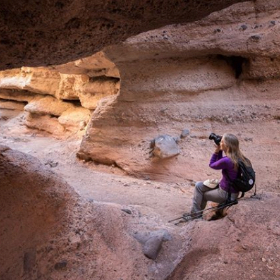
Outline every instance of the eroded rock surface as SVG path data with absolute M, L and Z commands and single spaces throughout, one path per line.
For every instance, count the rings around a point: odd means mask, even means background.
M 256 197 L 241 199 L 237 205 L 230 208 L 226 217 L 217 221 L 197 220 L 177 226 L 162 220 L 160 216 L 154 212 L 152 207 L 128 204 L 104 203 L 80 196 L 47 166 L 42 164 L 35 158 L 1 145 L 0 152 L 1 206 L 1 247 L 0 256 L 1 264 L 0 279 L 58 279 L 103 279 L 107 280 L 116 278 L 141 280 L 146 278 L 158 280 L 167 279 L 178 280 L 184 279 L 248 279 L 252 277 L 257 280 L 267 279 L 272 280 L 279 279 L 280 273 L 279 260 L 279 241 L 280 227 L 278 219 L 279 207 L 279 195 L 271 192 L 259 191 Z M 153 188 L 154 182 L 149 182 L 154 194 L 159 194 L 164 186 Z M 123 189 L 127 191 L 128 186 L 133 182 L 128 180 Z M 165 197 L 166 201 L 172 201 L 172 197 Z M 138 187 L 144 188 L 144 183 Z M 166 206 L 171 207 L 168 202 Z
M 80 197 L 48 168 L 61 172 L 60 165 L 68 156 L 57 153 L 58 145 L 49 153 L 44 165 L 32 158 L 5 147 L 0 148 L 1 227 L 0 276 L 5 279 L 113 279 L 134 280 L 153 279 L 157 280 L 208 279 L 279 279 L 279 224 L 277 219 L 279 211 L 279 125 L 279 5 L 278 1 L 248 1 L 211 14 L 207 18 L 191 23 L 185 23 L 198 19 L 216 9 L 237 1 L 178 1 L 177 5 L 168 1 L 127 2 L 109 1 L 105 3 L 81 1 L 75 2 L 61 0 L 48 8 L 49 2 L 40 4 L 3 2 L 0 9 L 2 23 L 0 47 L 3 69 L 26 65 L 65 64 L 36 69 L 27 67 L 7 71 L 1 78 L 1 140 L 14 144 L 23 141 L 21 148 L 28 152 L 33 134 L 28 138 L 14 137 L 16 130 L 21 131 L 25 125 L 65 137 L 65 131 L 87 130 L 78 154 L 84 160 L 109 165 L 146 180 L 137 182 L 127 180 L 120 189 L 115 190 L 117 184 L 112 181 L 101 184 L 100 176 L 84 178 L 69 164 L 67 179 L 71 178 Z M 222 133 L 227 132 L 235 133 L 240 138 L 242 150 L 252 161 L 257 173 L 258 197 L 243 200 L 228 210 L 228 216 L 218 221 L 195 221 L 176 227 L 168 222 L 167 216 L 185 212 L 191 203 L 191 186 L 194 181 L 217 176 L 213 170 L 207 169 L 209 157 L 213 150 L 213 144 L 208 138 L 210 132 Z M 183 131 L 187 132 L 178 142 L 181 154 L 165 160 L 150 157 L 150 143 L 156 136 L 166 134 L 179 139 Z M 167 26 L 132 37 L 123 43 L 107 47 L 93 58 L 93 52 L 137 33 L 175 22 L 180 24 Z M 132 187 L 137 190 L 134 199 L 126 197 Z M 175 191 L 180 193 L 187 201 L 179 204 Z M 73 155 L 72 143 L 66 141 L 63 145 L 70 145 L 66 153 Z M 193 13 L 186 19 L 186 13 L 199 8 L 199 12 Z M 168 238 L 153 233 L 168 232 Z M 113 203 L 117 198 L 128 205 Z M 139 242 L 141 233 L 149 237 Z M 28 111 L 27 116 L 20 111 L 24 108 Z M 12 128 L 13 122 L 21 127 Z M 87 123 L 92 110 L 91 122 Z
M 32 2 L 24 2 L 15 0 L 12 5 L 9 0 L 2 0 L 0 11 L 0 31 L 1 35 L 0 50 L 2 57 L 0 64 L 0 70 L 25 66 L 38 66 L 55 65 L 65 63 L 89 56 L 100 50 L 105 46 L 120 42 L 133 35 L 169 24 L 193 21 L 201 18 L 216 10 L 226 7 L 242 0 L 229 0 L 185 1 L 181 0 L 174 2 L 158 0 L 150 1 L 96 0 L 92 1 L 86 0 L 77 1 L 71 0 L 62 0 L 43 3 L 38 1 Z
M 263 193 L 261 196 L 241 201 L 239 205 L 231 208 L 228 217 L 221 220 L 209 223 L 201 222 L 197 223 L 195 229 L 191 231 L 192 240 L 191 245 L 186 255 L 172 274 L 166 279 L 170 280 L 203 279 L 215 279 L 219 280 L 226 279 L 232 280 L 237 279 L 264 279 L 275 280 L 280 277 L 280 266 L 278 260 L 280 226 L 277 217 L 277 211 L 279 211 L 279 196 L 271 193 Z
M 9 110 L 20 110 L 24 109 L 26 113 L 26 125 L 30 128 L 32 128 L 50 133 L 56 137 L 66 137 L 74 133 L 83 133 L 89 121 L 92 112 L 97 106 L 99 101 L 108 96 L 113 96 L 118 94 L 120 86 L 119 72 L 114 63 L 105 58 L 103 53 L 99 52 L 93 56 L 69 63 L 65 65 L 35 68 L 25 67 L 18 69 L 8 70 L 0 72 L 0 94 L 1 108 Z
M 40 280 L 59 279 L 128 279 L 162 279 L 173 270 L 177 252 L 182 242 L 182 237 L 171 228 L 164 224 L 158 216 L 151 212 L 147 217 L 145 213 L 145 208 L 129 205 L 124 206 L 112 203 L 104 203 L 79 197 L 70 186 L 47 166 L 42 164 L 35 158 L 1 145 L 0 150 L 0 187 L 1 195 L 0 199 L 2 210 L 0 214 L 1 226 L 0 230 L 1 242 L 0 258 L 1 262 L 0 278 L 5 280 L 20 279 L 35 279 Z M 169 240 L 169 259 L 164 258 L 164 253 L 167 248 L 163 248 L 157 264 L 147 258 L 142 251 L 142 246 L 134 236 L 134 232 L 147 232 L 160 231 L 164 231 L 166 236 L 173 236 Z M 125 207 L 128 212 L 122 211 Z
M 79 158 L 92 158 L 96 163 L 115 164 L 130 174 L 160 180 L 182 180 L 213 176 L 211 171 L 201 170 L 201 162 L 207 166 L 204 152 L 212 150 L 207 138 L 212 131 L 221 134 L 231 132 L 239 136 L 244 153 L 254 162 L 257 173 L 261 173 L 263 161 L 271 166 L 270 171 L 276 177 L 278 172 L 275 164 L 268 164 L 272 161 L 280 162 L 272 155 L 277 153 L 279 142 L 279 100 L 278 95 L 279 81 L 277 61 L 279 54 L 279 24 L 280 8 L 278 2 L 271 1 L 265 5 L 260 1 L 236 4 L 226 9 L 212 14 L 203 20 L 188 24 L 168 26 L 132 37 L 122 44 L 108 47 L 104 51 L 107 57 L 111 59 L 119 69 L 121 74 L 121 87 L 119 97 L 101 113 L 97 111 L 94 114 L 79 151 Z M 166 134 L 179 137 L 182 130 L 188 128 L 191 134 L 179 143 L 181 154 L 169 160 L 161 161 L 149 157 L 149 144 L 157 135 Z M 268 183 L 264 177 L 259 176 L 260 184 Z M 200 158 L 198 166 L 192 162 L 194 157 Z M 267 142 L 273 145 L 272 151 L 268 149 Z

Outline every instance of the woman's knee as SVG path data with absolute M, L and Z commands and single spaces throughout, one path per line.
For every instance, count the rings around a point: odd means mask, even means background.
M 200 190 L 203 185 L 203 182 L 201 181 L 199 181 L 195 183 L 195 188 L 198 189 L 199 188 Z
M 204 186 L 202 181 L 198 181 L 197 183 L 196 181 L 195 188 L 196 192 L 203 193 L 208 190 L 206 186 Z

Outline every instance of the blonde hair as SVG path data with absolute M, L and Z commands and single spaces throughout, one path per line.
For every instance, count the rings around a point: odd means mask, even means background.
M 250 161 L 244 156 L 240 150 L 239 145 L 239 141 L 237 137 L 235 135 L 226 133 L 223 136 L 223 138 L 225 146 L 226 152 L 225 150 L 227 157 L 229 157 L 231 159 L 234 164 L 234 167 L 237 171 L 238 167 L 238 160 L 240 160 L 244 161 L 246 165 L 251 165 Z

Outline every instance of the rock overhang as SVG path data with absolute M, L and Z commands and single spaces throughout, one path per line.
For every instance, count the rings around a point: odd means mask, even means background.
M 131 1 L 113 0 L 103 1 L 99 0 L 91 1 L 87 0 L 79 1 L 67 0 L 53 1 L 46 3 L 38 1 L 31 2 L 13 1 L 12 6 L 10 1 L 3 0 L 1 4 L 0 13 L 0 26 L 1 38 L 0 45 L 1 57 L 0 70 L 29 66 L 35 67 L 67 63 L 83 57 L 88 57 L 106 46 L 120 42 L 136 34 L 170 24 L 195 21 L 204 17 L 214 11 L 222 9 L 232 4 L 244 1 L 236 0 L 222 0 L 186 1 L 180 0 L 175 2 L 158 0 L 152 1 Z

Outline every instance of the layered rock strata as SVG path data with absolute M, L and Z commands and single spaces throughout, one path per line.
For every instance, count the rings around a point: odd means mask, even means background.
M 115 66 L 112 62 L 105 58 L 103 53 L 98 53 L 93 56 L 64 65 L 55 66 L 46 68 L 44 67 L 36 68 L 24 67 L 0 72 L 0 108 L 8 110 L 26 111 L 25 124 L 29 127 L 48 132 L 57 137 L 61 137 L 84 130 L 91 116 L 92 111 L 97 107 L 99 100 L 107 96 L 114 96 L 118 94 L 119 90 L 119 73 Z
M 205 154 L 211 154 L 212 146 L 208 138 L 211 131 L 220 134 L 231 132 L 239 136 L 244 153 L 256 162 L 257 173 L 261 168 L 263 159 L 269 166 L 272 159 L 278 161 L 265 144 L 269 143 L 277 149 L 280 143 L 278 138 L 280 106 L 278 96 L 279 81 L 278 67 L 279 51 L 280 5 L 273 0 L 263 5 L 261 1 L 248 2 L 234 5 L 224 10 L 214 13 L 202 20 L 190 24 L 168 26 L 136 36 L 119 45 L 108 47 L 103 51 L 117 66 L 120 71 L 122 81 L 120 94 L 114 101 L 101 105 L 94 113 L 78 154 L 82 158 L 118 166 L 130 174 L 141 177 L 162 180 L 194 180 L 214 175 L 210 170 L 201 170 L 201 165 L 208 166 Z M 149 145 L 151 140 L 160 135 L 167 134 L 176 137 L 185 129 L 190 129 L 190 135 L 180 143 L 181 154 L 169 160 L 160 160 L 150 157 Z M 274 175 L 278 174 L 275 166 L 270 169 Z M 193 156 L 201 160 L 192 163 Z M 265 178 L 260 178 L 260 183 L 264 183 Z

